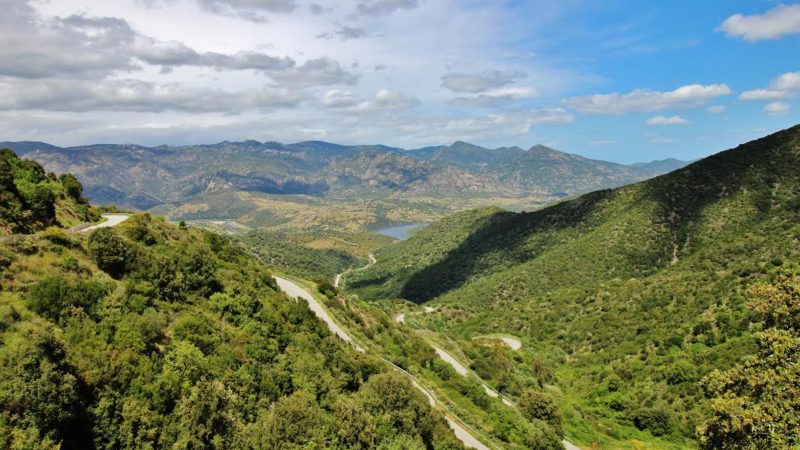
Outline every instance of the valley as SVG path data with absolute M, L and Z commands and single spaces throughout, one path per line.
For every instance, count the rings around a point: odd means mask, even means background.
M 82 228 L 80 235 L 89 236 L 89 251 L 99 233 L 121 233 L 144 248 L 135 251 L 126 240 L 104 244 L 130 255 L 120 260 L 97 254 L 95 262 L 114 277 L 138 277 L 133 268 L 148 252 L 147 247 L 187 232 L 204 237 L 216 254 L 247 255 L 274 269 L 274 288 L 290 298 L 299 298 L 333 336 L 408 381 L 426 399 L 461 443 L 473 449 L 564 448 L 693 448 L 707 405 L 698 385 L 713 369 L 728 369 L 740 355 L 753 352 L 755 336 L 742 297 L 750 286 L 796 269 L 796 258 L 798 172 L 794 169 L 800 150 L 800 128 L 796 127 L 709 158 L 669 174 L 629 186 L 584 194 L 532 212 L 510 212 L 496 207 L 472 209 L 427 224 L 391 228 L 387 235 L 350 231 L 276 233 L 265 228 L 238 233 L 237 221 L 228 219 L 169 224 L 148 214 L 103 213 L 100 223 Z M 79 249 L 81 245 L 53 230 L 25 236 Z M 207 275 L 193 280 L 197 289 L 214 280 Z M 76 208 L 62 202 L 51 218 Z M 230 235 L 227 239 L 196 227 L 215 229 Z M 225 297 L 223 310 L 242 307 Z M 20 174 L 29 169 L 7 155 Z M 760 264 L 753 264 L 753 248 L 761 249 Z M 11 298 L 25 298 L 24 289 L 15 287 Z M 726 259 L 710 258 L 711 250 Z M 19 245 L 16 238 L 1 244 Z
M 800 0 L 723 2 L 367 0 L 0 0 L 0 350 L 0 450 L 800 450 L 800 65 Z

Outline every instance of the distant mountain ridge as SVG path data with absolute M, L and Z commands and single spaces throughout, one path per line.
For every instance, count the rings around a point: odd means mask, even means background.
M 111 204 L 168 215 L 176 220 L 236 218 L 251 227 L 276 226 L 293 228 L 320 227 L 340 229 L 367 229 L 379 224 L 394 224 L 433 220 L 464 209 L 498 204 L 516 210 L 537 207 L 559 198 L 599 189 L 616 187 L 649 178 L 680 166 L 681 162 L 657 162 L 630 166 L 585 158 L 538 145 L 526 151 L 519 147 L 491 149 L 460 141 L 449 145 L 407 150 L 383 145 L 342 145 L 321 141 L 309 141 L 289 144 L 248 140 L 239 142 L 222 141 L 217 144 L 150 147 L 132 144 L 97 144 L 63 148 L 40 142 L 0 142 L 0 148 L 8 147 L 26 158 L 38 161 L 50 172 L 75 174 L 85 187 L 86 197 L 95 204 Z

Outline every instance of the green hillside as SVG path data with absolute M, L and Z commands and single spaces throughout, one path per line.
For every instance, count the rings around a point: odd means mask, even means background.
M 330 333 L 304 304 L 292 301 L 278 291 L 270 272 L 226 238 L 198 229 L 175 226 L 142 213 L 116 227 L 97 230 L 86 236 L 52 227 L 36 235 L 13 235 L 0 244 L 0 449 L 114 449 L 121 448 L 224 449 L 462 449 L 442 417 L 406 379 L 377 358 L 356 352 Z
M 98 219 L 99 215 L 88 203 L 84 197 L 82 186 L 74 176 L 67 174 L 58 177 L 54 174 L 48 173 L 35 161 L 21 159 L 9 149 L 0 149 L 0 235 L 16 233 L 30 233 L 51 226 L 61 225 L 70 226 Z
M 694 445 L 696 427 L 700 425 L 708 407 L 699 380 L 713 369 L 730 367 L 744 355 L 754 352 L 752 315 L 745 307 L 745 291 L 752 285 L 798 269 L 800 223 L 800 125 L 716 155 L 669 174 L 620 189 L 599 191 L 535 212 L 513 213 L 492 209 L 470 211 L 450 217 L 418 232 L 412 239 L 377 252 L 378 264 L 351 277 L 347 285 L 366 298 L 400 298 L 443 305 L 446 312 L 418 318 L 425 327 L 466 342 L 479 335 L 507 332 L 522 337 L 525 345 L 556 373 L 553 384 L 565 415 L 567 434 L 589 443 L 596 441 L 615 447 L 636 448 L 640 439 L 678 448 Z M 484 378 L 502 380 L 504 370 L 484 370 Z M 475 355 L 474 365 L 481 364 L 480 355 Z

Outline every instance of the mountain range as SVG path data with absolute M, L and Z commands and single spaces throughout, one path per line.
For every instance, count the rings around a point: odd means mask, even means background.
M 314 141 L 286 145 L 274 142 L 243 141 L 189 146 L 92 145 L 64 148 L 37 142 L 1 142 L 0 147 L 8 147 L 20 155 L 40 162 L 48 171 L 75 174 L 84 184 L 87 198 L 97 204 L 117 204 L 124 207 L 168 213 L 175 218 L 239 217 L 240 212 L 256 209 L 251 197 L 278 196 L 301 196 L 340 202 L 429 198 L 456 198 L 475 206 L 489 203 L 488 199 L 513 199 L 528 207 L 533 197 L 538 202 L 599 189 L 619 186 L 682 167 L 686 162 L 673 160 L 627 165 L 589 159 L 538 145 L 526 150 L 516 147 L 489 149 L 463 142 L 450 145 L 407 150 L 380 145 L 350 146 Z M 376 222 L 404 222 L 403 218 L 379 217 Z

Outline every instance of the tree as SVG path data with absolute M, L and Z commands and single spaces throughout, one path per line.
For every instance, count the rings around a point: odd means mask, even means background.
M 762 317 L 765 330 L 756 334 L 758 349 L 756 355 L 747 358 L 738 366 L 727 371 L 714 371 L 703 381 L 707 394 L 711 397 L 710 414 L 705 423 L 698 429 L 701 447 L 707 449 L 776 449 L 791 448 L 800 442 L 800 345 L 800 277 L 781 275 L 774 285 L 760 284 L 751 289 L 748 306 Z
M 377 435 L 376 425 L 372 417 L 364 408 L 361 404 L 346 397 L 342 397 L 333 405 L 335 433 L 341 444 L 348 448 L 353 450 L 374 448 Z
M 26 331 L 17 347 L 6 351 L 0 358 L 0 372 L 3 376 L 0 380 L 0 410 L 8 413 L 7 420 L 14 429 L 28 431 L 11 439 L 29 439 L 32 433 L 37 433 L 42 440 L 62 441 L 61 449 L 80 448 L 79 442 L 85 442 L 88 425 L 85 420 L 85 411 L 80 391 L 81 381 L 74 367 L 69 363 L 63 343 L 56 338 L 53 329 L 39 326 Z M 16 443 L 11 448 L 27 448 L 21 443 Z
M 131 245 L 112 228 L 102 228 L 93 231 L 89 238 L 89 252 L 98 267 L 113 277 L 118 278 L 126 273 L 134 255 L 134 251 Z
M 108 294 L 110 288 L 106 284 L 93 281 L 83 281 L 72 284 L 60 276 L 52 276 L 43 279 L 31 288 L 28 300 L 28 305 L 31 310 L 53 321 L 57 321 L 64 309 L 71 306 L 83 308 L 87 313 L 91 313 L 95 304 Z
M 82 203 L 86 201 L 83 198 L 83 188 L 81 184 L 75 176 L 67 173 L 68 174 L 62 174 L 59 178 L 64 190 L 65 194 L 70 198 L 77 202 Z
M 559 409 L 552 397 L 538 390 L 530 389 L 523 392 L 520 398 L 518 405 L 523 416 L 530 421 L 537 420 L 542 420 L 551 426 L 559 435 L 563 435 L 562 417 Z
M 429 403 L 422 393 L 418 392 L 404 376 L 394 372 L 375 375 L 368 380 L 360 391 L 365 408 L 374 416 L 382 438 L 397 433 L 402 433 L 421 437 L 426 444 L 432 443 L 432 437 L 434 422 Z
M 205 449 L 217 449 L 242 448 L 247 447 L 246 443 L 245 428 L 238 414 L 239 399 L 217 379 L 212 381 L 201 381 L 191 389 L 190 394 L 182 399 L 177 408 L 179 427 L 178 437 L 172 448 L 176 450 Z
M 275 403 L 255 433 L 255 449 L 277 449 L 325 448 L 325 429 L 324 414 L 311 395 L 301 390 L 288 397 L 285 397 Z

